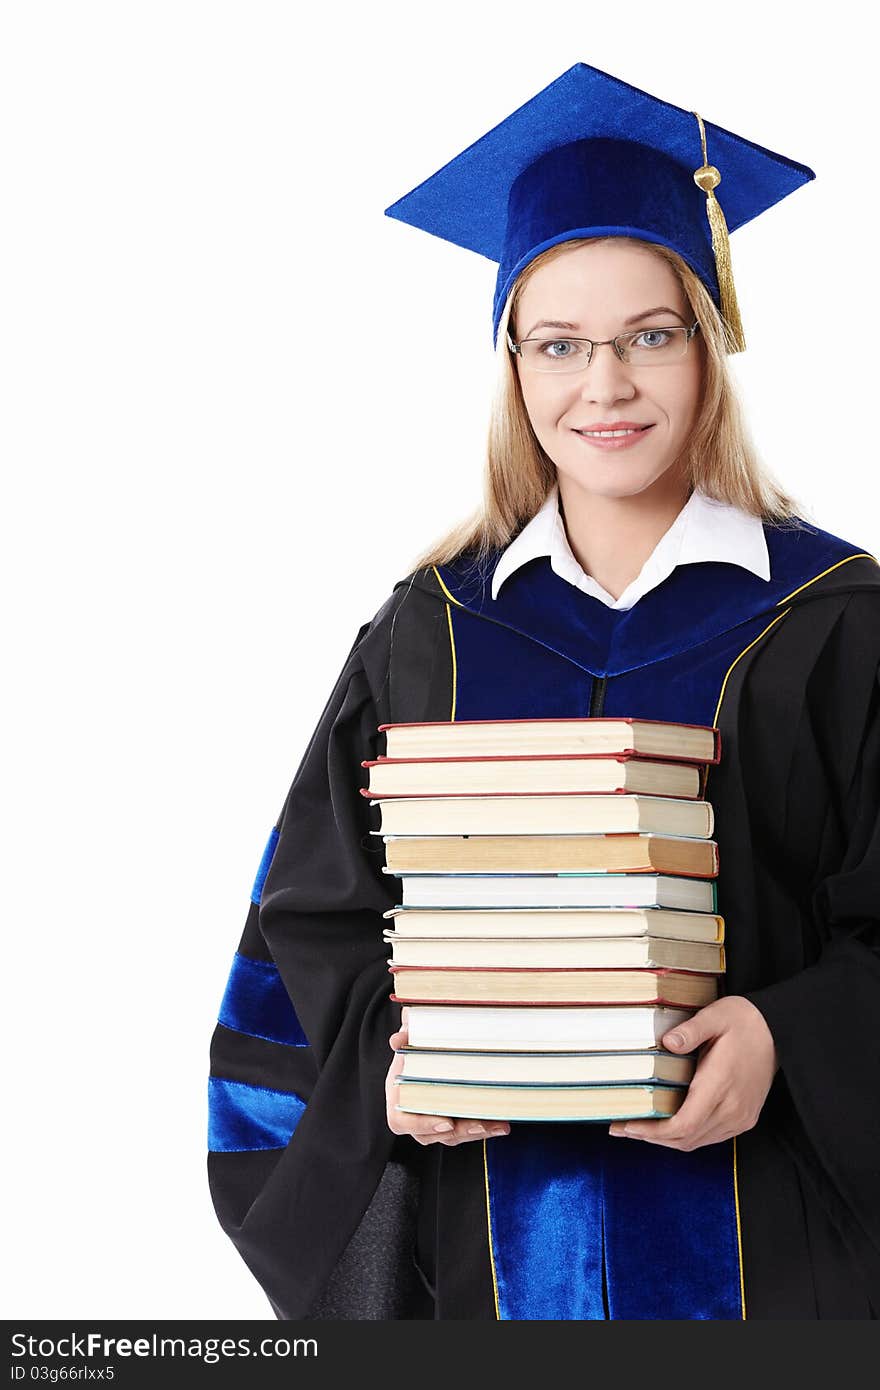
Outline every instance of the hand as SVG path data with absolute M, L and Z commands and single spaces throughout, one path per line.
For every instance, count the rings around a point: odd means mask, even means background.
M 609 1134 L 635 1138 L 686 1151 L 724 1141 L 755 1126 L 779 1063 L 772 1034 L 758 1008 L 745 998 L 734 995 L 718 999 L 663 1036 L 660 1044 L 671 1052 L 687 1053 L 700 1044 L 699 1061 L 682 1105 L 675 1115 L 658 1120 L 633 1120 L 611 1124 Z
M 386 1114 L 389 1127 L 394 1134 L 409 1134 L 422 1146 L 434 1143 L 455 1146 L 462 1142 L 509 1134 L 510 1124 L 495 1121 L 480 1122 L 472 1119 L 452 1119 L 435 1115 L 428 1116 L 396 1110 L 398 1091 L 395 1079 L 403 1068 L 403 1057 L 395 1053 L 386 1078 Z M 408 1046 L 407 1007 L 403 1006 L 401 1029 L 390 1036 L 389 1043 L 393 1049 Z

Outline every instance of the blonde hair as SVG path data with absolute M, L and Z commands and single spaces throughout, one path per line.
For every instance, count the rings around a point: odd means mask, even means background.
M 521 292 L 538 268 L 575 247 L 616 240 L 608 236 L 573 239 L 548 248 L 526 266 L 511 290 L 499 325 L 496 352 L 499 363 L 499 381 L 491 411 L 483 476 L 483 501 L 474 512 L 416 558 L 411 570 L 450 562 L 466 551 L 473 551 L 477 565 L 492 551 L 506 546 L 541 507 L 556 479 L 556 467 L 535 436 L 525 405 L 514 358 L 507 345 L 507 325 L 514 320 Z M 748 432 L 735 383 L 728 370 L 726 358 L 731 346 L 729 331 L 706 286 L 681 257 L 667 247 L 634 238 L 627 239 L 661 257 L 673 269 L 696 317 L 705 347 L 700 409 L 680 463 L 691 486 L 773 524 L 796 523 L 800 504 L 780 488 L 760 462 Z

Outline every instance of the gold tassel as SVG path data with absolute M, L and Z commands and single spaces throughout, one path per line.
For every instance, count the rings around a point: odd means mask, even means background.
M 721 175 L 716 167 L 708 164 L 705 130 L 702 118 L 694 111 L 700 130 L 703 164 L 693 175 L 695 183 L 707 194 L 707 213 L 710 225 L 721 303 L 721 312 L 729 328 L 733 352 L 744 351 L 746 346 L 733 279 L 728 230 L 723 212 L 713 191 L 721 183 Z

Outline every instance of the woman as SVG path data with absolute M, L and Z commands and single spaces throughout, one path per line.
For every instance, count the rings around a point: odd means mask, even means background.
M 725 352 L 743 343 L 716 212 L 708 239 L 687 184 L 657 149 L 659 115 L 677 139 L 684 114 L 640 93 L 653 115 L 651 161 L 601 126 L 546 149 L 547 107 L 568 116 L 585 86 L 619 100 L 621 83 L 578 64 L 531 103 L 537 148 L 518 118 L 494 317 L 505 375 L 489 445 L 485 510 L 425 556 L 358 635 L 269 839 L 212 1046 L 212 1190 L 220 1219 L 282 1317 L 599 1318 L 872 1318 L 880 1304 L 875 1014 L 880 996 L 877 907 L 880 884 L 880 641 L 878 565 L 858 547 L 801 522 L 790 499 L 762 473 L 746 437 L 725 367 Z M 695 1078 L 678 1116 L 623 1125 L 498 1125 L 407 1115 L 394 1108 L 395 1048 L 407 1040 L 389 990 L 380 914 L 396 902 L 396 880 L 385 875 L 359 763 L 381 752 L 379 723 L 445 719 L 556 717 L 589 713 L 718 724 L 723 757 L 708 777 L 722 864 L 718 906 L 728 924 L 726 994 L 662 1041 L 669 1050 L 700 1050 Z M 594 442 L 589 431 L 621 424 L 641 431 L 614 445 Z M 439 174 L 444 212 L 455 205 L 453 163 Z M 485 136 L 484 168 L 499 166 L 497 141 Z

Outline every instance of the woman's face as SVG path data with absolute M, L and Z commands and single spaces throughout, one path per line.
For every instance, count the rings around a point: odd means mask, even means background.
M 617 498 L 638 495 L 656 486 L 660 493 L 671 483 L 681 484 L 672 467 L 681 454 L 697 418 L 703 367 L 702 335 L 696 333 L 683 357 L 663 365 L 640 366 L 623 364 L 612 346 L 595 347 L 589 366 L 580 372 L 558 373 L 530 370 L 518 353 L 515 361 L 526 407 L 535 435 L 559 472 L 588 493 Z M 695 316 L 672 268 L 663 259 L 622 238 L 613 242 L 575 247 L 536 270 L 520 295 L 512 339 L 584 336 L 596 340 L 608 340 L 625 331 L 644 331 L 654 326 L 691 325 Z M 596 447 L 578 431 L 621 422 L 651 426 L 626 448 Z

